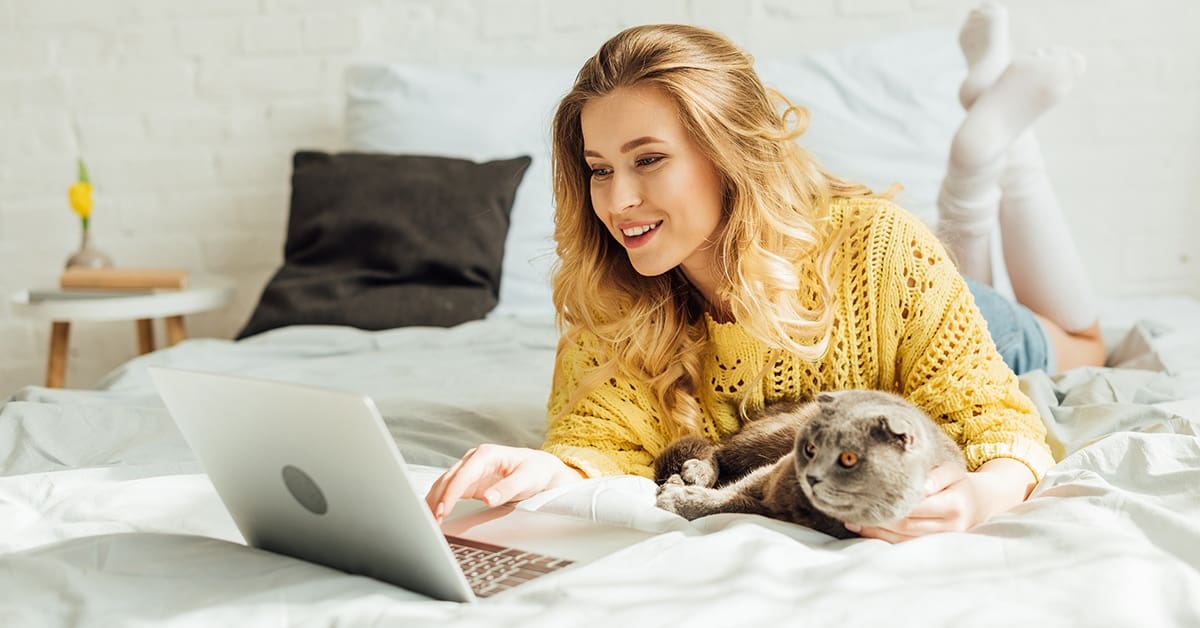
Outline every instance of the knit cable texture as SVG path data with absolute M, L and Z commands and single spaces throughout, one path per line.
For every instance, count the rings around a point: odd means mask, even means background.
M 715 442 L 737 431 L 742 424 L 742 405 L 749 414 L 777 401 L 810 399 L 823 390 L 876 389 L 899 393 L 929 414 L 961 446 L 971 471 L 991 459 L 1005 457 L 1021 461 L 1039 478 L 1054 461 L 1045 440 L 1046 430 L 1030 399 L 1020 391 L 1017 378 L 998 354 L 969 290 L 939 242 L 923 224 L 895 204 L 875 197 L 834 200 L 830 213 L 835 228 L 852 225 L 834 255 L 833 266 L 841 269 L 834 284 L 835 312 L 829 351 L 815 362 L 770 348 L 749 335 L 739 324 L 704 319 L 708 338 L 701 380 L 696 384 L 704 436 Z M 613 377 L 556 420 L 586 372 L 597 367 L 603 349 L 595 337 L 585 332 L 577 343 L 560 347 L 548 408 L 551 421 L 543 448 L 590 477 L 625 473 L 652 477 L 652 460 L 669 442 L 661 411 L 648 386 L 633 380 Z M 815 263 L 801 265 L 802 284 L 815 287 Z M 809 286 L 801 294 L 807 307 L 817 303 L 817 291 Z

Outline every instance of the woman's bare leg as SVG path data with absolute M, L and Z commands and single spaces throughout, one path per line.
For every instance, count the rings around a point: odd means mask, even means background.
M 1106 356 L 1106 348 L 1102 337 L 1099 321 L 1086 328 L 1069 332 L 1052 320 L 1034 312 L 1034 316 L 1038 319 L 1046 331 L 1053 348 L 1055 359 L 1054 369 L 1059 372 L 1082 366 L 1101 366 L 1105 364 Z

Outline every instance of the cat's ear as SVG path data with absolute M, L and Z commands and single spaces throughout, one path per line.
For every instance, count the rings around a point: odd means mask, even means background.
M 910 449 L 915 443 L 914 426 L 908 421 L 902 418 L 881 415 L 877 418 L 879 430 L 885 438 L 890 439 L 899 444 L 906 450 Z

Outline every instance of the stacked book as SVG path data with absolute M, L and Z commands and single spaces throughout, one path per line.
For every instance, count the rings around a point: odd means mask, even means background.
M 58 290 L 30 290 L 29 301 L 69 299 L 109 298 L 117 296 L 133 296 L 150 294 L 165 290 L 180 290 L 187 287 L 188 271 L 179 269 L 119 268 L 96 268 L 72 267 L 66 269 L 60 276 Z

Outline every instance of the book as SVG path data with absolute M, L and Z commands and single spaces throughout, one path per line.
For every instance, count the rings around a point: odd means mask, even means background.
M 130 296 L 141 296 L 155 294 L 159 290 L 149 289 L 119 290 L 91 290 L 69 289 L 62 290 L 46 289 L 27 290 L 24 301 L 30 303 L 49 301 L 104 299 L 109 299 Z
M 137 290 L 162 289 L 184 289 L 187 285 L 188 271 L 179 269 L 119 268 L 96 268 L 72 267 L 66 269 L 60 276 L 60 287 L 64 289 Z

